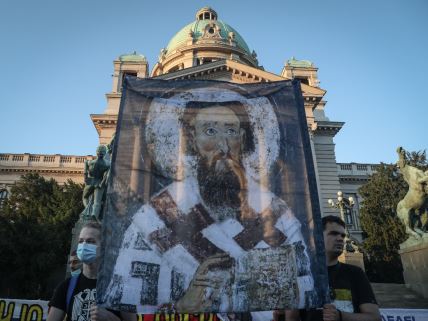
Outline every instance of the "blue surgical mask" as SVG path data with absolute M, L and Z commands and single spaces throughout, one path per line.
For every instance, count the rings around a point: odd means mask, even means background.
M 83 243 L 79 243 L 77 249 L 77 256 L 81 262 L 88 264 L 95 262 L 95 261 L 97 257 L 97 247 L 95 244 Z
M 78 270 L 71 271 L 71 276 L 76 276 L 80 274 L 81 273 L 81 269 L 76 269 Z

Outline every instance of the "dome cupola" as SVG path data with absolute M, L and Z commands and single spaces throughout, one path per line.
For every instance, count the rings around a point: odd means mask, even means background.
M 254 67 L 258 67 L 258 63 L 255 52 L 251 52 L 246 42 L 236 30 L 226 23 L 218 19 L 218 15 L 216 11 L 209 7 L 205 7 L 197 11 L 195 16 L 196 20 L 184 27 L 171 38 L 166 48 L 161 49 L 158 62 L 154 67 L 151 75 L 155 76 L 219 60 L 228 59 L 240 62 Z
M 196 13 L 196 19 L 197 21 L 206 20 L 217 20 L 217 14 L 212 8 L 208 7 L 205 7 L 201 9 Z

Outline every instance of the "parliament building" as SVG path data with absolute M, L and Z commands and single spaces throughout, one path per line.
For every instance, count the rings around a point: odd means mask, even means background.
M 351 234 L 357 239 L 361 240 L 361 230 L 359 220 L 359 210 L 361 199 L 357 190 L 376 169 L 376 164 L 336 163 L 334 138 L 345 122 L 330 120 L 326 114 L 325 90 L 319 86 L 318 69 L 314 63 L 306 60 L 299 60 L 293 57 L 287 60 L 280 74 L 267 71 L 259 65 L 256 52 L 250 48 L 238 32 L 228 24 L 219 19 L 217 12 L 207 6 L 197 12 L 194 21 L 188 24 L 175 34 L 165 48 L 161 49 L 158 60 L 151 69 L 144 55 L 135 52 L 121 55 L 113 61 L 113 79 L 111 91 L 106 95 L 107 101 L 106 108 L 102 114 L 90 114 L 91 119 L 98 134 L 100 144 L 108 144 L 116 128 L 123 80 L 127 74 L 143 78 L 152 77 L 160 79 L 203 79 L 218 80 L 239 83 L 270 82 L 296 78 L 300 80 L 316 173 L 322 215 L 338 214 L 338 210 L 329 206 L 328 199 L 337 199 L 337 192 L 341 190 L 346 197 L 350 196 L 354 197 L 355 205 L 352 212 L 347 213 L 346 220 L 350 227 Z M 83 183 L 84 162 L 95 157 L 91 156 L 74 155 L 12 154 L 2 151 L 0 155 L 0 200 L 6 198 L 11 187 L 22 175 L 30 172 L 39 174 L 47 178 L 53 178 L 61 184 L 70 179 L 78 183 Z

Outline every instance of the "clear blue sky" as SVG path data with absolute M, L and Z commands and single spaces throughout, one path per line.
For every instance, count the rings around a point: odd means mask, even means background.
M 268 71 L 280 73 L 286 59 L 292 56 L 313 61 L 318 68 L 321 87 L 327 90 L 326 113 L 330 120 L 347 122 L 335 139 L 337 162 L 396 162 L 395 148 L 400 144 L 409 150 L 427 149 L 428 107 L 425 88 L 428 76 L 428 0 L 403 1 L 341 0 L 287 1 L 237 1 L 217 0 L 213 1 L 85 0 L 62 1 L 58 0 L 1 0 L 0 7 L 0 125 L 1 130 L 0 153 L 52 153 L 79 155 L 94 154 L 97 144 L 97 134 L 88 114 L 102 113 L 106 106 L 105 94 L 111 90 L 112 60 L 121 54 L 136 50 L 146 56 L 151 68 L 155 63 L 160 49 L 166 46 L 170 38 L 185 25 L 193 21 L 196 11 L 203 6 L 209 5 L 217 11 L 219 18 L 234 27 L 257 53 L 260 64 Z

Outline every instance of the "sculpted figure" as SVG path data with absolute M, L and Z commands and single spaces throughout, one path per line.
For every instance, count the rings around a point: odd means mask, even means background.
M 409 165 L 406 158 L 405 150 L 401 146 L 397 150 L 399 157 L 397 164 L 402 174 L 404 179 L 409 184 L 409 189 L 406 195 L 397 205 L 397 214 L 398 216 L 405 226 L 407 235 L 419 239 L 427 232 L 427 226 L 426 222 L 422 222 L 422 215 L 427 212 L 428 204 L 428 171 L 423 172 L 423 171 L 415 167 Z
M 106 188 L 108 175 L 110 167 L 110 161 L 106 160 L 105 158 L 107 151 L 107 146 L 101 145 L 96 149 L 97 157 L 95 160 L 87 161 L 85 163 L 84 177 L 85 185 L 83 193 L 83 203 L 86 208 L 91 205 L 91 199 L 92 201 L 92 210 L 86 211 L 85 215 L 92 217 L 98 220 L 100 214 L 102 203 L 103 196 Z
M 159 60 L 163 60 L 165 58 L 167 51 L 165 48 L 162 48 L 160 51 L 159 57 L 158 55 Z

